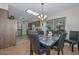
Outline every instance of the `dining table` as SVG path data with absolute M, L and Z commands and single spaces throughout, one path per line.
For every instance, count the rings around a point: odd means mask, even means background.
M 43 46 L 47 48 L 48 49 L 47 53 L 48 52 L 47 54 L 49 55 L 50 54 L 50 50 L 53 45 L 57 42 L 58 42 L 60 35 L 61 34 L 56 34 L 52 36 L 49 36 L 39 35 L 39 40 L 42 45 Z

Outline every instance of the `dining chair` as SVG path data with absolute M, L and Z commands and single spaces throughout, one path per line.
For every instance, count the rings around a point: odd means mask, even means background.
M 64 41 L 66 37 L 67 33 L 64 33 L 60 34 L 60 36 L 58 42 L 55 43 L 51 48 L 58 52 L 58 56 L 59 55 L 61 51 L 63 56 L 64 53 L 63 53 Z
M 77 43 L 78 49 L 79 51 L 79 38 L 78 40 L 79 35 L 79 31 L 70 31 L 69 35 L 69 39 L 66 39 L 65 42 L 70 44 L 70 45 L 72 48 L 72 52 L 74 52 L 74 45 L 76 45 Z
M 48 49 L 40 44 L 39 37 L 40 36 L 36 33 L 37 34 L 31 34 L 29 35 L 30 43 L 30 54 L 34 54 L 32 53 L 34 52 L 39 55 L 44 53 L 45 51 L 47 55 L 48 51 Z

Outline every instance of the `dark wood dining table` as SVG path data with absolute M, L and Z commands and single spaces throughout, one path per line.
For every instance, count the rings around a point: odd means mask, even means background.
M 48 51 L 47 55 L 48 54 L 49 56 L 51 47 L 52 46 L 59 40 L 60 34 L 56 34 L 52 36 L 47 36 L 39 35 L 39 40 L 42 45 L 48 49 L 47 53 Z

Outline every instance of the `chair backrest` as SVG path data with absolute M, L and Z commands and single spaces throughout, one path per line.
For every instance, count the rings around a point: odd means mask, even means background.
M 79 35 L 79 31 L 70 31 L 69 38 L 71 40 L 77 40 Z
M 39 37 L 38 34 L 29 34 L 30 43 L 32 44 L 32 48 L 34 52 L 39 53 L 40 47 Z
M 39 35 L 44 35 L 44 31 L 40 30 L 37 31 Z
M 61 50 L 64 46 L 64 41 L 66 37 L 67 33 L 62 33 L 59 38 L 58 44 L 58 48 L 57 46 L 58 50 Z

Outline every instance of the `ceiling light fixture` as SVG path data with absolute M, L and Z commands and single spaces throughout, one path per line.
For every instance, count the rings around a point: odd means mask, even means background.
M 37 13 L 29 9 L 26 11 L 26 12 L 31 14 L 37 16 L 40 14 L 38 13 Z
M 42 8 L 41 12 L 42 10 L 42 14 L 41 14 L 37 17 L 42 21 L 44 21 L 47 17 L 47 15 L 44 15 L 45 11 L 44 10 L 44 3 L 41 3 Z
M 47 17 L 47 15 L 43 14 L 45 13 L 44 8 L 44 3 L 41 3 L 42 8 L 41 11 L 42 13 L 40 14 L 29 9 L 25 11 L 28 13 L 38 17 L 41 21 L 44 21 Z

